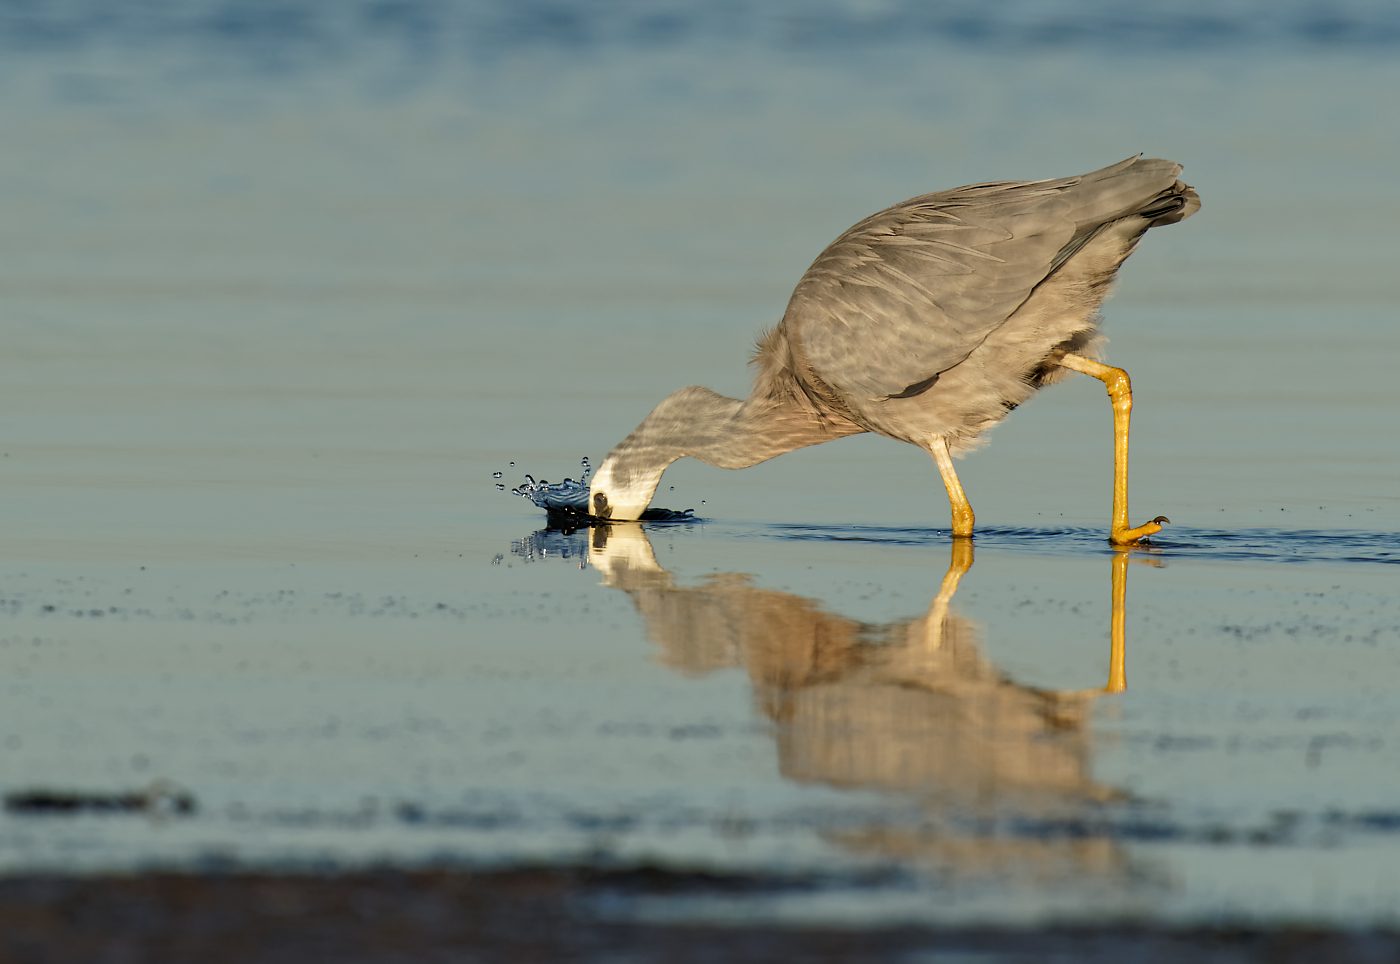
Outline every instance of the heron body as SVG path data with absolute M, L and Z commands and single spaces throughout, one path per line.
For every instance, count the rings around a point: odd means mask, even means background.
M 798 282 L 781 322 L 761 338 L 752 362 L 757 370 L 752 393 L 741 401 L 698 387 L 683 388 L 664 399 L 607 457 L 592 480 L 589 504 L 594 515 L 614 520 L 637 519 L 648 504 L 667 465 L 687 455 L 727 469 L 749 466 L 800 447 L 868 431 L 920 446 L 931 453 L 949 493 L 954 535 L 971 535 L 974 515 L 953 469 L 952 455 L 965 450 L 1038 389 L 1076 371 L 1104 380 L 1115 406 L 1114 542 L 1130 543 L 1160 529 L 1159 520 L 1134 528 L 1127 524 L 1127 443 L 1131 393 L 1126 373 L 1100 363 L 1099 309 L 1120 266 L 1149 228 L 1182 220 L 1201 206 L 1196 192 L 1178 179 L 1182 166 L 1165 160 L 1135 157 L 1084 175 L 1052 180 L 977 184 L 909 199 L 859 221 L 823 251 Z

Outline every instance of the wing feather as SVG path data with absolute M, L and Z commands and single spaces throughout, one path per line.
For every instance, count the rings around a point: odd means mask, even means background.
M 1131 158 L 1104 169 L 1077 177 L 1033 182 L 991 182 L 913 198 L 867 218 L 849 229 L 820 254 L 797 285 L 783 323 L 798 352 L 819 378 L 851 401 L 904 396 L 918 386 L 932 386 L 937 375 L 961 362 L 1024 303 L 1031 293 L 1082 241 L 1106 222 L 1132 213 L 1161 184 L 1171 184 L 1179 167 L 1168 162 Z

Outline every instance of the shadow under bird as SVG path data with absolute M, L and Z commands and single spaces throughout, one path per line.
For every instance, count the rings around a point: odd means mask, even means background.
M 971 536 L 975 517 L 951 461 L 1037 390 L 1074 372 L 1090 375 L 1106 385 L 1114 413 L 1114 483 L 1110 542 L 1129 545 L 1160 530 L 1165 516 L 1132 527 L 1127 516 L 1127 468 L 1131 389 L 1127 372 L 1100 362 L 1099 310 L 1120 267 L 1147 229 L 1183 220 L 1201 207 L 1197 192 L 1179 179 L 1181 164 L 1136 156 L 1088 174 L 1051 180 L 975 184 L 913 198 L 863 219 L 829 245 L 800 279 L 779 325 L 761 337 L 753 362 L 757 373 L 750 397 L 740 401 L 694 385 L 666 397 L 607 457 L 591 481 L 588 507 L 595 517 L 614 520 L 637 520 L 647 507 L 667 466 L 686 455 L 723 468 L 743 468 L 805 446 L 870 431 L 929 451 L 948 491 L 954 536 Z

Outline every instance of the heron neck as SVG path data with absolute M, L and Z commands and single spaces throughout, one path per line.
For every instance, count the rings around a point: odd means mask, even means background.
M 718 394 L 707 388 L 693 386 L 677 391 L 662 401 L 609 455 L 605 464 L 611 465 L 615 476 L 628 481 L 635 491 L 645 488 L 649 499 L 667 466 L 681 457 L 691 456 L 718 467 L 732 469 L 747 467 L 801 447 L 860 431 L 853 426 L 845 432 L 793 403 L 756 398 L 743 401 Z

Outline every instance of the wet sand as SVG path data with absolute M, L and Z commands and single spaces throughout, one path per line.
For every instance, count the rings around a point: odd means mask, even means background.
M 743 893 L 761 882 L 643 868 L 613 872 L 590 867 L 528 867 L 496 872 L 384 871 L 338 875 L 220 874 L 193 875 L 153 873 L 132 877 L 0 879 L 0 960 L 29 963 L 201 960 L 217 964 L 255 960 L 272 964 L 325 960 L 382 964 L 405 961 L 719 961 L 908 962 L 949 957 L 1006 961 L 1169 962 L 1307 964 L 1314 962 L 1390 962 L 1400 955 L 1400 932 L 1302 927 L 1165 928 L 1158 926 L 1006 928 L 901 926 L 877 928 L 787 927 L 764 924 L 704 925 L 637 921 L 619 912 L 630 897 L 719 891 Z

